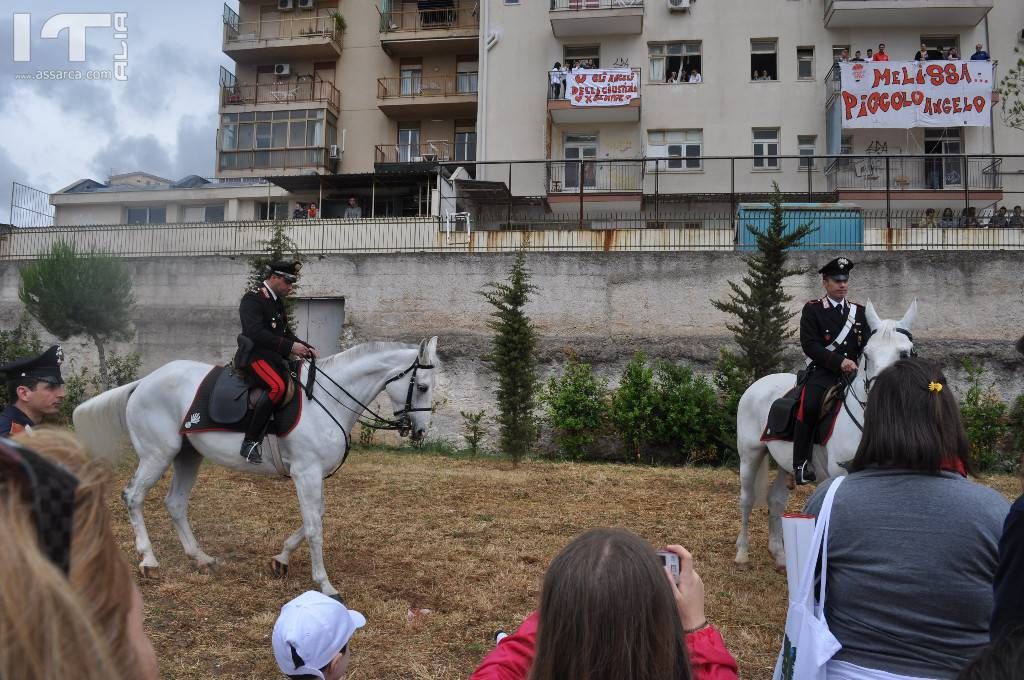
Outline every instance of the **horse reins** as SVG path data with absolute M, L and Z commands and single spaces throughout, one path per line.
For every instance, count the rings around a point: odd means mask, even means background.
M 851 393 L 853 397 L 863 409 L 866 408 L 866 400 L 871 387 L 871 383 L 875 378 L 865 378 L 865 400 L 863 401 L 857 396 L 853 388 L 852 379 L 843 374 L 841 378 L 844 385 L 843 398 L 843 406 L 849 416 L 858 429 L 863 432 L 863 426 L 852 413 L 847 402 L 847 395 Z M 917 356 L 912 333 L 905 329 L 896 327 L 893 330 L 907 337 L 912 344 L 910 352 L 911 357 Z M 864 364 L 865 376 L 867 375 L 868 363 L 868 358 L 866 354 L 863 356 Z M 878 331 L 872 331 L 868 337 L 872 336 Z

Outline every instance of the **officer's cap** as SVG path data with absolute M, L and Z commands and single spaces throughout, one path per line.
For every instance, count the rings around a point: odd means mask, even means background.
M 33 379 L 55 385 L 60 385 L 64 383 L 60 370 L 60 366 L 64 357 L 62 347 L 54 345 L 50 347 L 47 351 L 36 357 L 21 358 L 0 367 L 0 371 L 8 382 L 18 381 L 24 379 Z
M 844 257 L 839 257 L 832 260 L 817 271 L 824 276 L 837 281 L 846 281 L 849 277 L 849 272 L 853 267 L 855 263 Z
M 279 260 L 273 262 L 269 265 L 270 273 L 281 277 L 290 283 L 297 281 L 301 267 L 301 263 L 296 261 Z

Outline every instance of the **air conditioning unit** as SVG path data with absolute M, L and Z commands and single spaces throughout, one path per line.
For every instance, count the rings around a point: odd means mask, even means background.
M 274 74 L 277 76 L 289 76 L 291 72 L 290 64 L 286 63 L 280 63 L 274 65 Z
M 295 0 L 277 0 L 277 6 L 278 10 L 286 11 L 294 9 Z
M 667 0 L 668 8 L 671 11 L 685 11 L 689 9 L 691 5 L 692 0 Z
M 300 9 L 312 10 L 315 6 L 315 0 L 297 0 L 297 8 Z
M 334 160 L 340 160 L 342 151 L 338 145 L 334 144 L 329 146 L 329 159 Z

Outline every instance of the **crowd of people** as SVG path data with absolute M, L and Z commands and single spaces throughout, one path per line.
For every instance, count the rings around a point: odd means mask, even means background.
M 834 494 L 828 528 L 828 558 L 817 574 L 829 587 L 824 619 L 841 646 L 826 666 L 828 680 L 1020 680 L 1024 671 L 1024 494 L 1011 506 L 1000 493 L 975 480 L 967 433 L 946 376 L 936 364 L 908 356 L 876 375 L 864 413 L 862 439 L 842 484 Z M 0 437 L 0 622 L 0 680 L 70 677 L 89 679 L 157 680 L 157 656 L 142 626 L 143 598 L 113 533 L 110 511 L 111 471 L 106 465 L 89 458 L 72 434 L 31 422 L 9 437 Z M 638 535 L 622 529 L 590 529 L 569 543 L 548 565 L 536 610 L 486 655 L 469 680 L 736 680 L 738 664 L 706 612 L 705 587 L 692 554 L 679 544 L 662 549 L 678 561 L 678 571 L 668 570 L 654 547 Z M 283 675 L 297 679 L 339 680 L 346 676 L 356 632 L 368 624 L 364 615 L 321 593 L 306 592 L 282 606 L 271 633 L 271 651 Z M 4 366 L 13 409 L 33 403 L 32 394 L 64 383 L 48 354 Z M 826 480 L 808 500 L 804 512 L 817 516 L 834 480 Z M 837 257 L 838 275 L 826 265 L 822 279 L 844 284 L 852 263 Z
M 304 219 L 317 219 L 320 215 L 316 202 L 311 202 L 304 204 L 301 202 L 297 202 L 291 216 L 293 220 Z M 363 217 L 363 213 L 362 208 L 356 197 L 350 196 L 347 200 L 342 216 L 345 219 L 359 219 Z
M 958 61 L 962 59 L 957 48 L 953 45 L 944 49 L 937 47 L 929 47 L 926 43 L 922 42 L 918 51 L 914 54 L 913 61 Z M 890 61 L 890 56 L 886 49 L 885 43 L 879 43 L 877 51 L 869 47 L 863 57 L 861 50 L 856 50 L 853 57 L 849 56 L 848 50 L 844 49 L 835 57 L 837 62 Z M 990 56 L 984 48 L 982 42 L 975 45 L 975 51 L 968 59 L 974 61 L 990 61 Z
M 1024 228 L 1024 209 L 1018 204 L 1012 208 L 1012 212 L 1008 210 L 1006 206 L 999 206 L 989 215 L 978 215 L 977 208 L 973 206 L 962 208 L 958 214 L 950 207 L 945 207 L 939 215 L 934 207 L 926 209 L 923 217 L 918 226 L 925 228 Z

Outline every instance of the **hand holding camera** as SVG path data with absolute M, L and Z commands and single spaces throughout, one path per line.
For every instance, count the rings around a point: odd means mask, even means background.
M 688 632 L 693 632 L 707 626 L 707 621 L 704 610 L 705 592 L 703 582 L 694 568 L 694 562 L 692 554 L 680 545 L 669 545 L 664 550 L 656 551 L 666 569 L 666 573 L 671 585 L 677 608 L 683 628 Z

